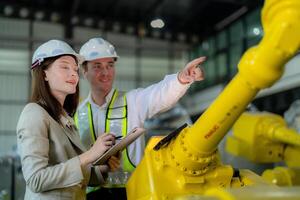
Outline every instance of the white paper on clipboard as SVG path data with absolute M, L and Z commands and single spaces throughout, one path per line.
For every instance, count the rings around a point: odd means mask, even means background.
M 108 159 L 112 156 L 117 154 L 118 152 L 123 150 L 140 136 L 146 132 L 146 129 L 142 128 L 136 127 L 131 132 L 127 133 L 126 137 L 125 137 L 120 141 L 118 142 L 108 150 L 93 163 L 93 165 L 101 165 L 105 164 Z

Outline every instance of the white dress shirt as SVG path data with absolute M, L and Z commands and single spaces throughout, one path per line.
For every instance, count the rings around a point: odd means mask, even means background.
M 177 74 L 171 74 L 173 75 L 168 75 L 161 81 L 155 84 L 151 85 L 146 88 L 140 88 L 132 90 L 126 93 L 127 102 L 128 110 L 128 117 L 127 132 L 131 131 L 134 127 L 143 127 L 145 120 L 151 118 L 155 115 L 162 112 L 166 111 L 174 106 L 180 98 L 184 95 L 188 88 L 189 88 L 190 84 L 182 84 L 178 81 Z M 80 106 L 86 105 L 87 102 L 90 102 L 92 110 L 95 133 L 98 136 L 104 133 L 105 125 L 105 119 L 107 107 L 109 102 L 112 97 L 114 89 L 112 89 L 106 97 L 104 104 L 100 106 L 95 103 L 91 97 L 91 94 L 82 102 Z M 131 162 L 132 161 L 136 166 L 140 162 L 142 158 L 145 145 L 145 137 L 139 137 L 135 142 L 130 145 L 128 149 Z

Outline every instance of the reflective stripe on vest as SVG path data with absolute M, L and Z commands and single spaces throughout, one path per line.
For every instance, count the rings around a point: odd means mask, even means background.
M 127 133 L 127 104 L 126 97 L 125 93 L 114 90 L 111 100 L 108 105 L 106 114 L 105 131 L 106 133 L 111 132 L 117 135 L 120 134 L 124 137 Z M 93 120 L 93 115 L 90 102 L 78 109 L 74 117 L 75 123 L 79 131 L 81 140 L 86 148 L 89 149 L 95 141 L 97 137 L 94 127 Z M 130 160 L 127 148 L 122 152 L 122 161 L 123 167 L 122 165 L 124 171 L 132 172 L 135 167 L 133 163 Z

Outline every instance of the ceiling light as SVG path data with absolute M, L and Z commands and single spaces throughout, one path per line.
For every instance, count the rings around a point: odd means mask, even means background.
M 4 14 L 7 16 L 9 16 L 13 14 L 13 10 L 14 11 L 12 6 L 11 6 L 8 5 L 4 7 Z
M 165 24 L 162 19 L 154 19 L 156 20 L 152 20 L 150 24 L 152 28 L 163 28 Z
M 260 35 L 261 32 L 259 28 L 255 27 L 254 29 L 253 27 L 253 34 L 257 36 Z
M 19 10 L 19 14 L 21 18 L 25 18 L 28 17 L 29 13 L 29 10 L 26 8 L 22 8 Z
M 40 20 L 42 20 L 44 17 L 44 13 L 41 11 L 39 11 L 35 13 L 35 19 Z

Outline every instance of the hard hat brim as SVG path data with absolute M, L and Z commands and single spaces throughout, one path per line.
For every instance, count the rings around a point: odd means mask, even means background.
M 115 58 L 115 60 L 119 59 L 119 56 L 105 56 L 103 57 L 96 58 L 90 59 L 84 59 L 84 61 L 92 61 L 104 58 Z M 83 56 L 82 55 L 82 57 L 83 57 Z
M 41 64 L 44 60 L 45 59 L 54 57 L 59 56 L 63 56 L 70 55 L 75 57 L 79 66 L 82 65 L 85 60 L 84 61 L 84 57 L 79 54 L 75 53 L 71 53 L 67 54 L 64 54 L 53 56 L 44 57 L 43 59 L 37 59 L 33 64 L 32 62 L 31 69 L 31 70 L 35 68 Z

